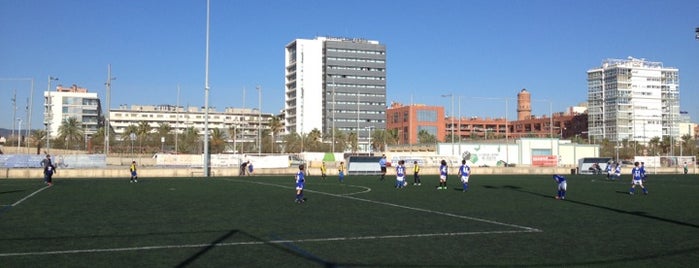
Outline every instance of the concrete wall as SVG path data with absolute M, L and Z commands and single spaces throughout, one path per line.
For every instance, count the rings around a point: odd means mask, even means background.
M 529 174 L 536 175 L 561 174 L 571 174 L 571 168 L 551 167 L 472 167 L 472 172 L 474 176 L 482 175 L 491 175 L 495 174 L 500 175 L 506 174 L 519 175 Z M 130 174 L 127 166 L 117 168 L 95 169 L 60 169 L 54 178 L 59 180 L 63 178 L 129 178 Z M 170 168 L 140 167 L 138 173 L 140 178 L 199 177 L 203 177 L 203 170 L 195 168 Z M 43 169 L 11 169 L 5 168 L 0 170 L 0 179 L 43 179 Z M 299 168 L 276 168 L 274 169 L 256 169 L 253 176 L 270 175 L 274 175 L 279 176 L 284 175 L 292 178 Z M 238 168 L 211 168 L 211 177 L 229 177 L 238 176 Z M 650 171 L 653 174 L 681 174 L 682 168 L 658 168 Z M 438 167 L 423 167 L 421 171 L 422 175 L 438 175 Z M 309 176 L 320 176 L 320 168 L 308 168 Z M 328 176 L 337 176 L 337 170 L 328 166 Z M 622 174 L 628 177 L 630 170 L 629 168 L 622 170 Z M 393 169 L 389 169 L 388 175 L 392 177 L 394 173 Z M 696 174 L 697 170 L 690 169 L 690 173 Z M 456 168 L 451 168 L 453 174 Z

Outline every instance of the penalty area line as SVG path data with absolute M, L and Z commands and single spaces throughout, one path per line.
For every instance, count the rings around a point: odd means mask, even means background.
M 44 190 L 52 186 L 48 185 L 37 190 L 21 199 L 14 203 L 9 206 L 13 207 L 19 205 L 19 204 L 35 195 Z
M 63 250 L 57 251 L 29 252 L 0 253 L 0 257 L 32 256 L 43 255 L 59 255 L 70 254 L 93 253 L 123 252 L 126 251 L 141 251 L 171 249 L 193 248 L 216 247 L 224 247 L 253 245 L 276 244 L 301 243 L 323 242 L 346 241 L 375 240 L 390 239 L 413 238 L 438 237 L 447 237 L 476 235 L 509 234 L 540 232 L 535 230 L 512 230 L 510 231 L 494 231 L 472 232 L 458 232 L 436 233 L 414 234 L 370 236 L 341 237 L 315 238 L 288 240 L 252 241 L 221 243 L 190 244 L 178 245 L 169 245 L 134 247 L 112 248 L 90 249 Z

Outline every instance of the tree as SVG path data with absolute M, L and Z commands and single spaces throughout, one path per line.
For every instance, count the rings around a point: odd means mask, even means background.
M 307 135 L 308 142 L 307 142 L 305 151 L 310 151 L 314 152 L 323 151 L 321 150 L 322 140 L 322 135 L 320 131 L 316 128 L 315 128 Z
M 44 130 L 35 130 L 31 131 L 30 136 L 29 138 L 32 145 L 32 146 L 36 146 L 37 150 L 36 153 L 37 155 L 41 154 L 41 148 L 43 147 L 44 141 L 46 138 L 46 131 Z
M 347 137 L 347 141 L 350 147 L 352 152 L 357 152 L 358 150 L 358 137 L 357 133 L 351 131 Z
M 418 137 L 419 143 L 423 144 L 427 143 L 428 144 L 437 142 L 436 137 L 425 130 L 423 129 L 418 132 Z
M 237 153 L 238 151 L 237 147 L 236 149 L 237 141 L 237 137 L 238 127 L 234 125 L 231 125 L 228 129 L 228 137 L 232 139 L 233 141 L 233 151 Z
M 278 116 L 273 116 L 269 121 L 269 126 L 272 136 L 272 141 L 270 147 L 272 153 L 274 153 L 276 145 L 275 141 L 278 134 L 283 130 L 283 126 L 281 120 Z
M 180 146 L 177 151 L 193 154 L 197 153 L 201 153 L 200 147 L 200 143 L 199 134 L 197 129 L 193 127 L 188 127 L 181 136 L 181 141 L 178 146 Z
M 226 137 L 227 139 L 225 132 L 221 129 L 212 129 L 210 139 L 210 145 L 211 153 L 217 154 L 221 153 L 225 150 L 226 142 Z
M 144 152 L 143 147 L 143 143 L 145 142 L 147 146 L 149 145 L 150 137 L 150 133 L 152 129 L 148 122 L 144 121 L 140 121 L 137 127 L 137 134 L 139 141 L 140 152 L 142 153 Z
M 373 150 L 385 151 L 386 149 L 385 147 L 387 139 L 387 134 L 388 134 L 386 130 L 374 130 L 374 131 L 371 135 L 371 146 Z
M 82 125 L 77 120 L 75 117 L 70 117 L 65 120 L 64 119 L 58 129 L 59 139 L 65 142 L 65 148 L 69 149 L 70 145 L 74 146 L 79 145 L 83 138 L 83 134 L 84 134 Z
M 660 138 L 656 136 L 656 137 L 651 138 L 649 142 L 649 147 L 650 145 L 649 151 L 651 156 L 655 156 L 659 155 L 660 142 Z

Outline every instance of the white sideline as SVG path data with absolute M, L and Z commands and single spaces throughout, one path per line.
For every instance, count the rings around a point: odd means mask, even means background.
M 443 233 L 421 234 L 388 235 L 384 236 L 367 236 L 345 237 L 317 238 L 306 239 L 286 240 L 256 241 L 240 242 L 197 244 L 173 245 L 150 246 L 136 247 L 114 248 L 93 249 L 71 250 L 32 252 L 0 253 L 0 257 L 28 256 L 31 255 L 51 255 L 68 254 L 91 253 L 116 252 L 129 251 L 136 251 L 166 249 L 197 248 L 212 247 L 240 246 L 247 245 L 281 244 L 290 243 L 315 242 L 344 241 L 367 240 L 389 239 L 402 238 L 425 237 L 478 235 L 497 234 L 508 234 L 517 233 L 538 232 L 533 230 L 524 230 L 520 231 L 498 231 L 476 232 L 459 232 Z
M 9 205 L 13 207 L 18 205 L 29 198 L 50 187 L 52 186 L 48 185 L 37 190 L 21 199 L 11 205 Z

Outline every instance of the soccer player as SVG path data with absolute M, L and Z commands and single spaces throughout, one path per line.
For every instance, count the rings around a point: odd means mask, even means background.
M 611 177 L 611 180 L 615 181 L 616 179 L 621 177 L 621 165 L 620 163 L 616 163 L 614 170 L 614 172 Z
M 338 178 L 340 183 L 344 182 L 344 172 L 345 168 L 344 166 L 344 162 L 340 162 L 340 165 L 338 167 Z
M 646 196 L 648 193 L 647 189 L 644 187 L 643 183 L 644 173 L 645 173 L 644 169 L 640 166 L 639 167 L 639 162 L 634 162 L 634 167 L 631 172 L 632 174 L 632 186 L 630 189 L 629 194 L 632 195 L 635 193 L 635 186 L 637 185 L 641 187 L 643 191 L 643 192 Z
M 685 175 L 688 174 L 688 165 L 686 161 L 685 160 L 683 167 L 683 171 Z
M 44 159 L 40 162 L 42 166 L 44 169 L 44 181 L 46 185 L 52 186 L 52 176 L 55 172 L 55 166 L 52 162 L 50 157 L 51 156 L 47 154 L 45 159 Z
M 645 164 L 644 162 L 640 162 L 640 166 L 642 173 L 642 181 L 645 182 L 647 178 L 647 174 L 645 168 Z
M 248 166 L 247 164 L 248 172 L 248 176 L 251 176 L 253 174 L 254 170 L 253 164 L 249 161 L 248 162 Z
M 613 162 L 608 162 L 606 166 L 605 170 L 607 174 L 607 179 L 609 180 L 613 180 L 614 171 L 613 168 Z
M 566 178 L 563 176 L 555 174 L 554 176 L 553 174 L 553 178 L 556 182 L 558 186 L 557 194 L 554 198 L 564 200 L 565 198 L 566 193 L 567 189 L 567 185 Z
M 404 160 L 399 160 L 398 165 L 396 168 L 396 183 L 395 187 L 398 189 L 405 187 L 405 176 L 406 172 L 404 164 Z
M 414 184 L 412 185 L 416 185 L 420 186 L 421 184 L 420 175 L 419 177 L 420 168 L 417 161 L 414 161 L 414 165 L 413 169 L 414 175 Z
M 327 170 L 325 162 L 323 161 L 321 164 L 320 170 L 321 172 L 321 176 L 324 181 L 326 178 Z
M 303 165 L 299 165 L 299 170 L 296 174 L 295 178 L 296 188 L 295 186 L 296 192 L 296 197 L 295 202 L 300 204 L 305 202 L 307 200 L 306 199 L 303 194 L 303 190 L 305 186 L 305 180 L 304 165 L 302 164 Z
M 132 161 L 132 164 L 130 166 L 130 175 L 131 173 L 130 182 L 132 183 L 137 182 L 137 172 L 136 161 Z
M 447 163 L 445 160 L 441 160 L 441 164 L 439 168 L 440 177 L 439 178 L 439 185 L 437 188 L 438 190 L 443 189 L 447 189 L 447 184 L 448 168 Z
M 385 154 L 381 156 L 383 157 L 379 160 L 380 169 L 381 173 L 380 179 L 382 182 L 385 178 L 386 173 L 387 171 L 387 167 L 386 169 L 387 162 Z
M 462 187 L 464 193 L 465 192 L 468 190 L 468 183 L 470 175 L 470 168 L 467 164 L 466 166 L 466 160 L 462 160 L 462 164 L 459 169 L 459 175 L 462 183 L 463 189 Z

